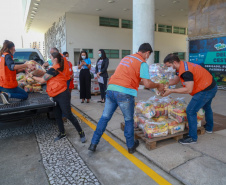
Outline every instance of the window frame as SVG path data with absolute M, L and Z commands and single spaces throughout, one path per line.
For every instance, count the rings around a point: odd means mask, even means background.
M 106 57 L 108 58 L 115 59 L 119 59 L 120 55 L 119 57 L 119 49 L 104 49 L 105 53 L 106 53 Z M 113 57 L 112 55 L 117 55 L 117 57 Z
M 115 18 L 101 17 L 99 17 L 99 26 L 112 27 L 120 28 L 119 27 L 119 19 Z M 114 25 L 115 24 L 117 25 Z
M 93 49 L 89 48 L 90 49 L 87 48 L 86 48 L 82 49 L 82 50 L 87 52 L 88 56 L 88 58 L 94 59 L 92 58 L 94 58 L 93 55 Z M 92 53 L 86 51 L 88 50 L 92 50 Z M 92 57 L 90 57 L 90 54 L 92 54 Z
M 131 20 L 121 19 L 121 28 L 133 29 L 133 21 Z M 124 21 L 129 21 L 129 23 L 127 24 L 122 22 L 126 22 Z M 128 25 L 128 27 L 126 26 L 124 25 Z

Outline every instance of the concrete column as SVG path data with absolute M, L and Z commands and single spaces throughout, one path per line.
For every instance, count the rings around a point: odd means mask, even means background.
M 154 40 L 155 20 L 155 0 L 133 0 L 133 53 L 137 52 L 139 48 L 139 46 L 143 43 L 150 43 L 154 51 Z M 154 52 L 153 52 L 148 61 L 146 62 L 149 64 L 154 63 Z

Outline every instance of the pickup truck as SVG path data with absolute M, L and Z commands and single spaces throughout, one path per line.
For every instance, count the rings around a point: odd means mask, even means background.
M 45 90 L 41 93 L 37 92 L 38 93 L 29 93 L 29 96 L 27 100 L 9 99 L 10 104 L 9 105 L 5 105 L 2 103 L 2 99 L 0 97 L 0 123 L 3 121 L 16 120 L 27 117 L 33 116 L 37 114 L 43 113 L 47 113 L 47 117 L 52 118 L 53 116 L 53 110 L 54 106 L 56 106 L 55 102 L 52 101 L 45 91 L 46 87 L 46 85 L 45 84 L 42 88 Z M 14 54 L 14 58 L 15 64 L 23 64 L 25 61 L 37 59 L 40 64 L 45 61 L 44 60 L 40 52 L 37 52 L 37 49 L 33 49 L 29 48 L 30 49 L 16 49 L 16 53 Z

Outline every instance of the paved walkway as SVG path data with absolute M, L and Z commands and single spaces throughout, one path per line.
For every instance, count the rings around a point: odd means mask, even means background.
M 139 153 L 143 155 L 149 160 L 178 179 L 185 184 L 192 185 L 222 185 L 226 184 L 226 129 L 224 130 L 218 131 L 211 134 L 207 134 L 199 136 L 198 143 L 192 145 L 184 146 L 171 140 L 160 142 L 157 149 L 149 151 L 146 148 L 143 142 L 137 149 Z M 78 91 L 73 91 L 72 98 L 72 105 L 73 105 L 89 117 L 94 123 L 98 122 L 102 114 L 104 108 L 104 104 L 97 103 L 101 96 L 92 96 L 91 103 L 87 104 L 88 103 L 80 104 L 79 95 Z M 107 131 L 125 143 L 124 135 L 120 128 L 120 123 L 124 121 L 121 111 L 117 109 L 107 127 Z M 226 116 L 225 106 L 226 102 L 226 91 L 218 91 L 217 95 L 213 101 L 212 107 L 214 112 Z M 136 99 L 136 101 L 141 100 L 146 100 L 155 94 L 153 92 L 146 90 L 140 90 Z M 190 100 L 190 95 L 172 95 L 175 97 L 185 97 L 186 101 Z M 98 147 L 96 152 L 103 152 L 103 148 Z

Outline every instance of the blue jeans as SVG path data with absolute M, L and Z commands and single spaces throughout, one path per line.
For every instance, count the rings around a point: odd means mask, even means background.
M 18 87 L 10 89 L 8 88 L 4 88 L 0 86 L 0 92 L 6 92 L 8 94 L 10 98 L 15 98 L 25 100 L 28 98 L 28 93 L 23 90 L 22 88 Z
M 102 116 L 99 121 L 98 123 L 91 142 L 93 144 L 98 144 L 102 135 L 105 130 L 107 125 L 116 109 L 119 106 L 123 114 L 125 122 L 124 136 L 126 137 L 126 143 L 128 148 L 132 148 L 134 145 L 134 118 L 133 120 L 134 113 L 134 109 L 135 103 L 134 96 L 133 96 L 123 93 L 115 91 L 108 90 L 106 94 L 105 108 L 104 109 Z M 116 123 L 114 124 L 118 124 L 120 123 Z
M 212 131 L 213 129 L 213 114 L 211 106 L 212 100 L 215 96 L 217 91 L 217 87 L 216 85 L 213 89 L 206 91 L 202 91 L 198 93 L 195 94 L 191 100 L 186 110 L 189 127 L 189 135 L 192 139 L 196 141 L 198 137 L 197 134 L 197 113 L 202 107 L 205 111 L 206 129 L 208 131 Z

